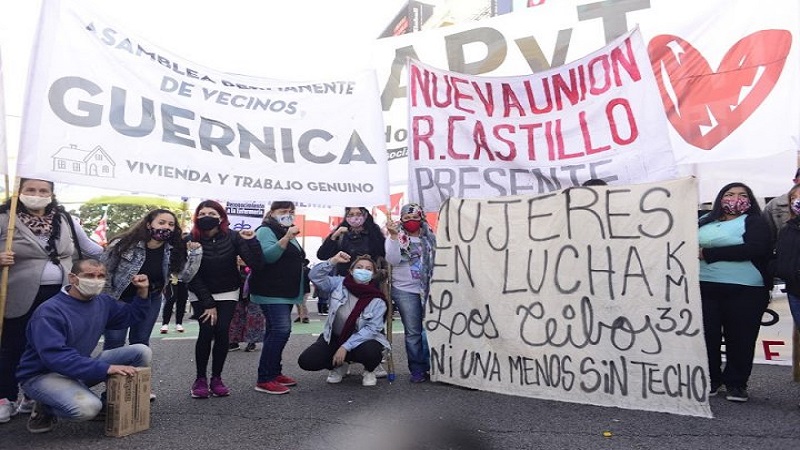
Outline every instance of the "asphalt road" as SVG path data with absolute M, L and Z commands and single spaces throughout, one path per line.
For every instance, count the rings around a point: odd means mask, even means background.
M 360 366 L 338 386 L 325 384 L 326 373 L 303 372 L 297 367 L 296 356 L 316 338 L 310 332 L 320 329 L 320 322 L 297 326 L 284 353 L 284 372 L 300 382 L 288 395 L 276 396 L 253 391 L 259 353 L 229 352 L 224 378 L 233 391 L 231 397 L 200 400 L 190 398 L 189 390 L 194 378 L 192 326 L 180 340 L 173 332 L 151 342 L 154 353 L 154 390 L 159 397 L 152 405 L 151 429 L 124 438 L 105 438 L 103 422 L 59 423 L 53 432 L 33 436 L 25 428 L 26 416 L 18 416 L 0 427 L 0 449 L 43 449 L 76 450 L 101 449 L 385 449 L 389 450 L 461 448 L 466 449 L 697 449 L 731 450 L 764 448 L 774 450 L 800 448 L 800 384 L 792 382 L 790 367 L 757 365 L 751 379 L 751 401 L 739 405 L 720 398 L 711 398 L 713 419 L 530 399 L 471 390 L 439 383 L 409 384 L 401 333 L 394 336 L 397 379 L 391 385 L 383 378 L 374 388 L 361 387 Z

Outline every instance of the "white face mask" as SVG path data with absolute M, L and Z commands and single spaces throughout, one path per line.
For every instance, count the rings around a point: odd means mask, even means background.
M 76 289 L 84 296 L 90 298 L 94 297 L 98 295 L 103 291 L 105 284 L 105 279 L 99 279 L 76 277 L 78 281 L 77 285 L 75 285 Z
M 52 202 L 52 197 L 42 197 L 34 195 L 20 194 L 18 197 L 25 207 L 30 210 L 41 210 L 43 209 Z
M 294 214 L 283 214 L 285 215 L 280 215 L 275 217 L 276 221 L 280 224 L 285 227 L 289 227 L 293 225 L 295 217 Z

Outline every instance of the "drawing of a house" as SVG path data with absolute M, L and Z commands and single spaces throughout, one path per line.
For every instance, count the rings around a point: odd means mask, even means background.
M 107 178 L 114 178 L 114 171 L 115 163 L 107 153 L 100 146 L 96 146 L 93 150 L 87 150 L 79 149 L 76 145 L 72 144 L 67 147 L 62 147 L 52 156 L 53 160 L 53 170 L 56 172 L 62 172 Z

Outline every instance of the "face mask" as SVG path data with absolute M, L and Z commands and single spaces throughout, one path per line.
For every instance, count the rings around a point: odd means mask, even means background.
M 205 216 L 197 219 L 196 224 L 200 230 L 207 231 L 211 230 L 220 225 L 220 219 L 216 217 L 209 216 Z
M 289 227 L 293 225 L 295 216 L 293 215 L 295 214 L 283 214 L 285 215 L 274 216 L 275 220 L 281 225 L 285 227 Z
M 745 197 L 738 197 L 734 198 L 722 198 L 721 205 L 722 209 L 725 214 L 734 215 L 740 215 L 744 213 L 751 208 L 751 204 L 750 199 Z
M 150 228 L 150 234 L 151 238 L 157 241 L 168 241 L 172 238 L 173 234 L 173 230 L 168 228 Z
M 355 227 L 357 228 L 363 226 L 364 223 L 366 218 L 362 215 L 363 216 L 350 216 L 346 217 L 346 221 L 351 227 Z
M 800 216 L 800 198 L 796 198 L 798 199 L 793 200 L 790 205 L 791 210 L 796 216 Z
M 363 284 L 367 283 L 371 280 L 373 276 L 373 272 L 367 269 L 355 268 L 352 274 L 355 281 Z
M 43 209 L 52 202 L 52 197 L 43 197 L 32 195 L 20 194 L 18 197 L 19 199 L 27 209 L 34 210 L 39 210 Z
M 420 230 L 421 226 L 421 220 L 409 220 L 404 222 L 403 221 L 402 225 L 405 230 L 410 233 L 414 233 Z
M 90 298 L 94 297 L 98 295 L 103 291 L 105 284 L 105 280 L 99 279 L 77 277 L 78 283 L 75 287 L 84 297 Z

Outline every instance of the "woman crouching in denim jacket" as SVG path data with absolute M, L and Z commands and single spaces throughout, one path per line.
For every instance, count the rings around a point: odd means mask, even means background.
M 353 362 L 364 364 L 364 371 L 362 381 L 362 386 L 375 386 L 377 382 L 375 371 L 381 361 L 384 348 L 389 349 L 390 345 L 383 332 L 387 308 L 385 296 L 372 282 L 375 271 L 375 263 L 372 258 L 366 255 L 356 257 L 350 267 L 349 273 L 345 277 L 328 275 L 337 264 L 350 262 L 351 258 L 349 254 L 340 251 L 327 261 L 317 264 L 310 272 L 311 281 L 321 290 L 330 293 L 329 302 L 329 313 L 322 333 L 316 342 L 306 349 L 299 357 L 298 364 L 303 370 L 314 371 L 325 369 L 331 370 L 327 378 L 328 383 L 340 383 L 348 371 L 348 363 Z

